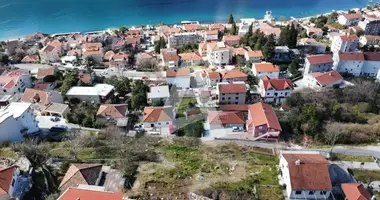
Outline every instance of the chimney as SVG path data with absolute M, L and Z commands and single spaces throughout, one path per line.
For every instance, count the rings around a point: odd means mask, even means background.
M 301 160 L 299 159 L 295 161 L 296 166 L 300 166 L 301 164 Z

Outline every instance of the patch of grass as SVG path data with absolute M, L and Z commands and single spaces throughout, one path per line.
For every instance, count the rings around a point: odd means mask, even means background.
M 271 187 L 265 186 L 259 186 L 257 187 L 257 191 L 259 198 L 259 199 L 264 200 L 272 200 L 274 199 L 279 200 L 283 200 L 284 198 L 283 193 L 283 189 L 280 187 L 282 186 L 275 186 Z
M 352 155 L 338 154 L 334 154 L 333 159 L 335 161 L 348 161 L 365 162 L 374 162 L 374 161 L 371 156 L 356 156 Z
M 2 147 L 4 148 L 0 148 L 0 157 L 5 157 L 15 159 L 17 158 L 17 154 L 12 148 L 8 147 Z
M 349 172 L 359 181 L 363 183 L 369 183 L 373 181 L 380 181 L 380 171 L 370 170 L 353 169 L 349 169 Z
M 194 105 L 198 102 L 197 101 L 196 98 L 192 97 L 186 97 L 179 100 L 181 101 L 177 103 L 176 108 L 176 113 L 178 118 L 180 117 L 184 117 L 183 113 L 188 109 L 191 108 L 191 104 Z

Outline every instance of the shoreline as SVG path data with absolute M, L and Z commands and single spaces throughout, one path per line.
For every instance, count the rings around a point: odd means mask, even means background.
M 99 31 L 103 31 L 117 29 L 121 27 L 125 27 L 129 28 L 136 27 L 142 27 L 149 26 L 154 27 L 159 25 L 161 23 L 143 23 L 145 24 L 127 25 L 121 25 L 117 26 L 113 25 L 114 26 L 104 28 L 100 28 L 93 30 L 80 30 L 82 31 L 76 30 L 68 31 L 46 32 L 42 31 L 30 32 L 29 33 L 22 36 L 13 36 L 0 38 L 0 41 L 14 40 L 23 39 L 28 35 L 38 32 L 39 32 L 50 35 L 50 36 L 55 35 L 78 32 L 82 34 L 90 32 Z M 278 22 L 282 22 L 294 19 L 299 20 L 305 20 L 322 15 L 328 15 L 335 11 L 336 12 L 346 12 L 349 10 L 353 10 L 364 9 L 367 7 L 359 8 L 357 7 L 355 8 L 346 9 L 342 10 L 343 9 L 336 10 L 332 9 L 331 11 L 318 13 L 316 14 L 305 16 L 288 16 L 274 15 L 275 20 L 282 19 L 279 21 L 275 21 Z M 217 23 L 226 24 L 227 18 L 225 19 L 209 20 L 197 20 L 183 19 L 178 21 L 174 23 L 170 23 L 160 22 L 166 25 L 172 26 L 177 25 L 181 25 L 181 21 L 187 20 L 190 21 L 197 21 L 201 24 L 210 24 Z M 238 24 L 239 22 L 240 24 L 240 19 L 245 18 L 250 18 L 258 20 L 263 20 L 263 18 L 264 17 L 259 18 L 251 17 L 243 17 L 239 18 L 235 18 Z M 232 14 L 235 16 L 233 12 Z M 264 16 L 265 12 L 263 15 Z

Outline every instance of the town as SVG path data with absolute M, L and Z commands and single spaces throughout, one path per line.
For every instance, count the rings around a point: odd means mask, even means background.
M 376 4 L 365 8 L 331 12 L 316 16 L 277 21 L 268 10 L 262 19 L 234 19 L 232 13 L 224 23 L 205 24 L 194 21 L 184 21 L 176 25 L 159 24 L 136 27 L 123 27 L 101 31 L 46 34 L 40 32 L 0 43 L 0 198 L 28 200 L 91 200 L 164 199 L 221 199 L 267 200 L 288 199 L 374 200 L 380 197 L 380 149 L 378 145 L 380 129 L 380 5 Z

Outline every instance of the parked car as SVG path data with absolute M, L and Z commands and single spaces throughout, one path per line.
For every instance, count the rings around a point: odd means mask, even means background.
M 56 125 L 52 127 L 48 130 L 52 133 L 62 133 L 67 131 L 68 127 L 63 125 Z
M 243 130 L 243 128 L 241 127 L 232 127 L 233 132 L 242 132 Z

